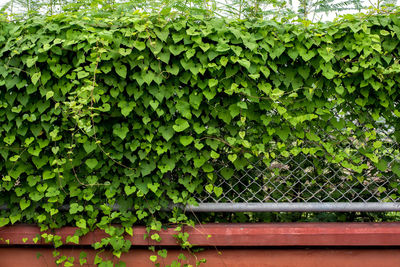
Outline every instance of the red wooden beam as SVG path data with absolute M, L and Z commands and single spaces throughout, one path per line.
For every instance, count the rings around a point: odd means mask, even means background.
M 197 225 L 195 228 L 187 227 L 184 230 L 189 233 L 191 243 L 200 246 L 228 246 L 235 247 L 248 246 L 252 247 L 267 246 L 400 246 L 400 223 L 265 223 L 243 224 L 224 224 L 211 224 Z M 7 243 L 17 245 L 35 245 L 33 239 L 40 234 L 39 228 L 31 225 L 14 225 L 0 228 L 0 244 Z M 127 236 L 133 245 L 140 246 L 156 245 L 169 246 L 176 246 L 177 242 L 173 235 L 176 233 L 173 228 L 162 230 L 159 234 L 162 240 L 161 242 L 152 241 L 149 237 L 144 241 L 145 227 L 136 225 L 133 229 L 133 236 Z M 109 235 L 100 230 L 96 230 L 81 238 L 80 245 L 90 245 Z M 66 227 L 46 232 L 49 233 L 60 235 L 65 242 L 66 236 L 72 236 L 78 228 L 72 227 Z M 45 244 L 42 240 L 36 244 Z M 23 238 L 28 238 L 25 242 L 23 242 Z

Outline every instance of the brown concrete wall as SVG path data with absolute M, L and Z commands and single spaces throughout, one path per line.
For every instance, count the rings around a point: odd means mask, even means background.
M 230 248 L 232 249 L 220 249 L 218 252 L 214 249 L 208 249 L 195 255 L 200 259 L 206 258 L 207 262 L 199 266 L 212 267 L 226 266 L 231 267 L 255 267 L 259 266 L 272 267 L 379 267 L 395 267 L 400 266 L 400 249 L 356 249 L 354 248 L 342 249 L 262 249 Z M 52 255 L 52 249 L 46 248 L 36 248 L 32 247 L 22 248 L 8 248 L 2 247 L 0 250 L 0 267 L 53 267 L 57 266 Z M 155 266 L 148 258 L 153 253 L 145 249 L 133 249 L 129 253 L 122 256 L 121 259 L 126 262 L 126 266 Z M 76 257 L 76 262 L 75 266 L 79 266 L 79 253 L 83 250 L 87 252 L 89 261 L 93 263 L 95 253 L 92 249 L 72 248 L 58 250 L 64 255 Z M 159 262 L 161 266 L 165 266 L 175 260 L 181 251 L 176 249 L 168 248 L 168 259 Z M 182 263 L 192 263 L 195 267 L 195 258 L 185 253 L 190 260 Z M 105 259 L 112 259 L 109 254 L 102 253 L 101 256 Z M 83 266 L 96 266 L 92 264 L 86 264 Z M 37 259 L 37 253 L 42 255 Z
M 181 263 L 189 263 L 195 266 L 197 260 L 204 258 L 208 261 L 200 266 L 233 266 L 302 267 L 400 267 L 400 223 L 277 223 L 273 224 L 264 223 L 260 224 L 207 224 L 185 229 L 190 234 L 190 242 L 206 249 L 194 256 L 180 248 L 172 235 L 176 233 L 171 229 L 160 231 L 162 242 L 154 243 L 150 240 L 142 240 L 146 228 L 138 226 L 133 229 L 133 236 L 127 236 L 134 246 L 129 253 L 123 255 L 122 260 L 126 262 L 126 266 L 155 266 L 148 257 L 154 254 L 146 248 L 151 245 L 158 247 L 165 247 L 169 250 L 167 259 L 160 259 L 160 266 L 165 266 L 178 259 L 179 253 L 185 253 L 188 260 Z M 52 254 L 54 249 L 50 245 L 40 241 L 36 244 L 33 240 L 40 232 L 38 227 L 30 225 L 17 225 L 0 228 L 0 267 L 48 267 L 57 266 Z M 107 236 L 103 231 L 94 231 L 82 238 L 79 245 L 71 245 L 58 249 L 62 255 L 75 257 L 75 266 L 79 266 L 79 255 L 82 250 L 88 253 L 88 263 L 83 266 L 93 266 L 93 260 L 98 251 L 94 251 L 89 245 Z M 77 230 L 73 227 L 66 227 L 49 232 L 61 236 L 63 240 Z M 105 259 L 118 260 L 111 254 L 103 251 L 100 256 Z

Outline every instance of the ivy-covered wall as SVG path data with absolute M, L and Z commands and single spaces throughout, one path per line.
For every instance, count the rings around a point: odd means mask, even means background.
M 52 228 L 70 225 L 81 227 L 83 233 L 95 228 L 106 228 L 112 235 L 119 232 L 110 223 L 121 223 L 128 234 L 133 223 L 145 222 L 155 230 L 161 228 L 160 221 L 176 223 L 187 219 L 178 212 L 168 213 L 160 212 L 171 203 L 195 203 L 193 195 L 207 192 L 218 197 L 225 191 L 214 182 L 218 179 L 235 179 L 235 172 L 246 171 L 249 164 L 261 160 L 268 167 L 277 158 L 297 157 L 300 153 L 315 156 L 315 174 L 322 173 L 326 167 L 325 162 L 345 168 L 358 179 L 374 166 L 384 173 L 389 173 L 394 181 L 385 187 L 396 188 L 400 165 L 392 159 L 399 153 L 398 149 L 387 150 L 384 142 L 397 142 L 399 123 L 399 57 L 400 20 L 398 14 L 354 17 L 337 22 L 306 26 L 302 24 L 282 24 L 272 21 L 235 21 L 219 19 L 181 18 L 176 19 L 140 14 L 107 16 L 63 15 L 48 18 L 36 17 L 23 22 L 0 22 L 0 172 L 0 204 L 8 207 L 0 212 L 0 225 L 28 222 Z M 358 155 L 347 152 L 340 144 L 357 143 Z M 393 137 L 390 141 L 381 140 L 378 129 L 387 128 Z M 130 244 L 116 240 L 112 245 L 116 251 L 125 250 Z M 214 173 L 221 164 L 226 167 L 219 177 Z M 359 157 L 365 157 L 369 164 L 361 164 Z M 118 204 L 118 211 L 112 210 L 113 204 Z

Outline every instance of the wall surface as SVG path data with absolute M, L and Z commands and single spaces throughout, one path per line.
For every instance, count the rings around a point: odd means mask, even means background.
M 379 267 L 388 266 L 393 267 L 400 266 L 400 249 L 360 249 L 352 248 L 330 249 L 272 249 L 268 248 L 258 249 L 235 248 L 227 249 L 219 249 L 220 255 L 215 249 L 211 248 L 203 252 L 197 254 L 198 259 L 205 258 L 207 263 L 199 265 L 208 267 L 227 266 L 254 267 L 258 266 L 275 267 L 291 267 L 295 266 L 302 267 Z M 0 248 L 0 267 L 50 267 L 57 266 L 52 255 L 52 249 L 47 248 Z M 126 267 L 135 266 L 154 266 L 149 259 L 151 252 L 146 249 L 132 249 L 129 254 L 122 256 L 122 260 L 126 262 Z M 177 255 L 182 251 L 175 249 L 169 249 L 167 260 L 160 261 L 160 266 L 165 266 L 173 260 L 177 259 Z M 74 256 L 79 260 L 79 254 L 83 249 L 79 248 L 59 249 L 62 255 Z M 92 250 L 84 249 L 88 254 L 89 261 L 94 258 L 95 252 Z M 190 261 L 195 267 L 195 259 L 190 256 Z M 92 264 L 86 264 L 83 266 L 96 266 Z M 106 254 L 102 253 L 103 258 L 107 258 Z M 41 256 L 37 258 L 39 252 Z M 79 266 L 78 262 L 75 266 Z
M 393 267 L 400 266 L 400 223 L 281 223 L 277 224 L 208 224 L 186 229 L 191 235 L 191 242 L 205 248 L 194 256 L 178 247 L 174 238 L 172 229 L 161 232 L 162 242 L 157 244 L 156 248 L 168 247 L 168 257 L 160 262 L 160 266 L 164 266 L 177 259 L 179 253 L 185 253 L 189 261 L 182 261 L 195 265 L 196 259 L 204 258 L 208 261 L 200 266 L 267 266 L 332 267 L 361 266 L 366 267 L 389 266 Z M 52 255 L 53 249 L 47 244 L 39 242 L 35 244 L 32 239 L 39 233 L 38 227 L 27 225 L 19 225 L 0 228 L 0 237 L 3 241 L 0 247 L 0 267 L 38 266 L 57 266 Z M 146 230 L 142 227 L 135 227 L 133 236 L 129 237 L 134 245 L 130 252 L 122 256 L 122 260 L 126 262 L 126 266 L 154 266 L 148 258 L 153 253 L 146 248 L 151 242 L 142 238 Z M 81 240 L 80 245 L 69 245 L 58 250 L 64 255 L 75 257 L 76 266 L 81 251 L 85 251 L 88 256 L 88 262 L 92 263 L 96 252 L 90 248 L 91 244 L 106 236 L 103 232 L 96 231 L 89 234 Z M 63 238 L 74 233 L 77 228 L 69 227 L 54 231 Z M 117 262 L 110 253 L 104 252 L 99 255 L 104 259 L 112 259 Z M 92 264 L 86 264 L 83 266 L 95 266 Z

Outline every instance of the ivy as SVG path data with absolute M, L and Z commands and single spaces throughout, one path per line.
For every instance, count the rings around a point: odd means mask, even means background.
M 275 167 L 277 159 L 307 155 L 314 157 L 315 175 L 321 174 L 329 164 L 345 168 L 362 182 L 371 165 L 394 177 L 392 182 L 378 189 L 383 193 L 388 187 L 397 188 L 396 180 L 400 173 L 399 163 L 394 159 L 398 153 L 377 129 L 388 129 L 396 142 L 399 137 L 399 55 L 400 21 L 397 14 L 383 16 L 351 17 L 335 22 L 307 26 L 300 24 L 283 24 L 267 21 L 240 21 L 191 17 L 170 19 L 146 14 L 100 16 L 64 15 L 49 17 L 32 17 L 25 21 L 0 23 L 0 93 L 0 169 L 3 174 L 0 184 L 0 205 L 7 205 L 8 209 L 0 211 L 0 226 L 21 222 L 36 223 L 44 230 L 69 225 L 80 227 L 77 237 L 97 228 L 105 230 L 109 237 L 93 245 L 97 249 L 112 247 L 115 257 L 130 249 L 131 244 L 123 238 L 124 233 L 132 235 L 132 224 L 145 223 L 151 232 L 161 230 L 161 224 L 193 224 L 177 207 L 170 212 L 171 203 L 181 205 L 196 203 L 194 195 L 209 194 L 217 198 L 226 193 L 216 180 L 235 181 L 237 173 L 254 174 L 251 166 L 260 163 L 270 171 L 264 175 L 276 175 L 283 170 Z M 178 229 L 177 237 L 185 247 L 190 247 L 184 232 Z M 168 253 L 161 249 L 149 259 L 154 262 Z M 350 153 L 342 147 L 351 144 L 356 145 L 358 154 Z M 72 267 L 73 259 L 58 257 L 59 262 Z M 278 190 L 290 190 L 290 185 L 276 184 Z M 111 267 L 97 255 L 96 263 Z M 79 243 L 76 236 L 68 238 L 67 242 Z M 368 164 L 361 164 L 360 157 L 368 158 Z M 159 240 L 159 236 L 149 235 L 150 239 Z M 84 255 L 78 260 L 85 263 Z

